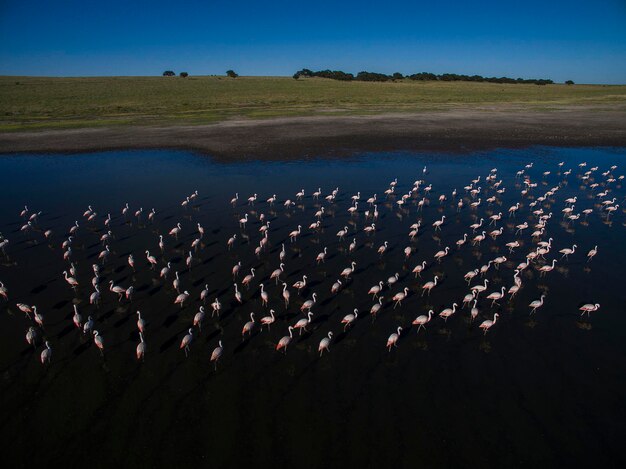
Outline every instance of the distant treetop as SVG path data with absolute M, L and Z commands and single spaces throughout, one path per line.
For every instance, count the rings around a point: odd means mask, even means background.
M 227 70 L 226 73 L 227 76 L 231 78 L 237 78 L 239 75 L 235 72 L 232 70 Z
M 565 81 L 565 84 L 568 85 L 573 85 L 575 84 L 574 81 L 570 80 Z
M 179 76 L 183 78 L 184 78 L 188 77 L 188 73 L 186 72 L 180 72 Z
M 167 77 L 174 76 L 175 76 L 175 72 L 170 70 L 167 70 L 163 72 L 163 76 L 169 76 Z
M 447 73 L 438 75 L 428 72 L 424 72 L 403 76 L 401 73 L 397 72 L 392 75 L 363 71 L 359 72 L 356 77 L 352 74 L 341 71 L 324 70 L 315 72 L 308 69 L 303 69 L 296 72 L 293 76 L 294 79 L 314 77 L 318 77 L 346 81 L 356 80 L 357 81 L 376 81 L 380 82 L 402 80 L 406 78 L 419 81 L 464 81 L 479 82 L 502 83 L 519 84 L 517 83 L 544 85 L 554 83 L 549 79 L 525 79 L 519 78 L 515 79 L 507 77 L 485 77 L 478 75 L 471 75 L 473 76 Z M 574 84 L 572 82 L 567 84 Z

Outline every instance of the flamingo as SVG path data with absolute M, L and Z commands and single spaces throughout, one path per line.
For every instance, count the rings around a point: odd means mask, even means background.
M 208 284 L 205 284 L 205 286 L 203 290 L 201 291 L 200 296 L 200 301 L 203 301 L 201 302 L 206 303 L 206 299 L 208 298 L 209 292 L 209 288 Z
M 287 310 L 289 303 L 290 297 L 290 293 L 287 289 L 287 284 L 283 282 L 283 288 L 282 295 L 285 302 L 285 307 Z
M 449 250 L 449 247 L 446 247 L 445 250 L 439 251 L 434 255 L 434 258 L 440 263 L 443 257 L 444 257 L 448 254 Z
M 535 313 L 536 309 L 540 308 L 539 307 L 543 306 L 544 302 L 545 295 L 541 295 L 540 299 L 532 301 L 529 305 L 530 309 L 531 307 L 532 309 L 530 313 L 531 314 Z
M 149 249 L 145 251 L 146 257 L 146 258 L 151 265 L 151 269 L 153 269 L 157 264 L 157 260 L 154 256 L 150 255 Z
M 235 290 L 235 293 L 234 293 L 236 301 L 241 304 L 242 302 L 242 295 L 238 288 L 237 284 L 235 282 L 234 286 Z
M 183 338 L 180 345 L 179 349 L 184 349 L 185 355 L 187 357 L 188 357 L 189 347 L 193 339 L 193 329 L 189 328 L 187 333 Z
M 325 337 L 320 341 L 318 349 L 321 358 L 322 355 L 324 350 L 330 352 L 329 346 L 332 339 L 333 333 L 334 332 L 328 332 L 327 337 Z
M 301 311 L 310 311 L 312 307 L 313 307 L 315 303 L 317 298 L 317 294 L 315 293 L 312 294 L 312 299 L 310 300 L 305 301 L 301 307 Z
M 73 307 L 74 310 L 74 314 L 72 318 L 73 322 L 78 329 L 81 329 L 82 325 L 82 318 L 78 311 L 77 305 L 74 304 Z
M 499 269 L 499 265 L 507 261 L 507 258 L 504 256 L 498 256 L 500 257 L 496 257 L 493 261 L 494 264 L 496 269 Z
M 447 318 L 448 318 L 454 314 L 457 306 L 458 306 L 457 303 L 453 303 L 453 307 L 451 308 L 447 308 L 440 312 L 439 316 L 444 319 L 445 322 L 447 322 Z
M 290 326 L 288 328 L 289 336 L 284 336 L 281 338 L 276 346 L 276 350 L 278 351 L 282 349 L 284 349 L 284 353 L 286 354 L 287 350 L 287 348 L 293 337 L 293 328 L 294 327 Z
M 356 262 L 352 261 L 354 262 L 351 262 L 351 267 L 348 267 L 343 270 L 340 275 L 343 277 L 347 278 L 345 279 L 349 278 L 352 273 L 353 272 L 354 272 L 356 266 Z
M 178 271 L 175 272 L 175 277 L 172 282 L 173 288 L 178 292 L 180 292 L 180 280 Z
M 545 265 L 539 268 L 539 271 L 542 273 L 539 275 L 543 276 L 548 272 L 552 271 L 554 268 L 557 261 L 558 260 L 554 259 L 553 260 L 551 265 Z
M 177 240 L 178 238 L 178 236 L 182 230 L 181 224 L 180 223 L 176 223 L 178 224 L 173 228 L 170 230 L 169 234 L 170 236 L 174 236 Z
M 437 282 L 439 277 L 435 276 L 433 281 L 428 282 L 422 286 L 423 291 L 421 296 L 423 296 L 426 291 L 428 291 L 428 296 L 430 296 L 430 293 L 433 288 L 437 285 Z
M 597 254 L 598 250 L 598 248 L 597 244 L 594 248 L 589 251 L 587 255 L 588 259 L 587 262 L 591 261 L 593 257 Z
M 600 308 L 600 304 L 585 304 L 578 309 L 582 311 L 581 316 L 581 317 L 586 313 L 589 318 L 590 313 L 596 311 Z
M 41 353 L 40 358 L 41 364 L 50 363 L 52 355 L 52 349 L 49 342 L 47 340 L 45 343 L 45 348 Z
M 392 346 L 397 347 L 397 342 L 399 339 L 401 334 L 402 328 L 403 327 L 398 327 L 396 333 L 392 333 L 389 337 L 387 341 L 387 345 L 386 345 L 389 350 L 389 352 L 391 352 L 391 348 Z
M 255 321 L 254 319 L 255 315 L 252 311 L 252 313 L 250 313 L 250 321 L 246 322 L 243 327 L 242 332 L 242 338 L 244 338 L 246 333 L 250 336 L 251 336 L 253 330 L 255 325 Z
M 387 282 L 388 286 L 390 286 L 390 287 L 394 284 L 399 280 L 399 273 L 396 273 L 392 276 L 388 277 Z
M 370 311 L 371 314 L 374 320 L 376 316 L 382 307 L 383 296 L 380 296 L 379 299 L 378 303 L 374 303 L 371 308 Z
M 182 309 L 184 306 L 184 302 L 188 299 L 190 295 L 188 291 L 186 289 L 185 291 L 177 296 L 174 302 L 174 304 L 180 304 Z
M 400 292 L 396 293 L 392 298 L 392 300 L 396 302 L 394 306 L 394 310 L 398 305 L 401 305 L 402 300 L 404 300 L 408 294 L 409 290 L 406 286 L 402 292 Z
M 475 291 L 471 291 L 471 292 L 465 295 L 463 301 L 463 308 L 468 305 L 474 300 L 476 296 L 476 292 Z
M 371 233 L 375 231 L 376 227 L 375 228 L 375 223 L 373 223 L 369 226 L 365 226 L 363 230 L 367 233 Z
M 479 313 L 479 309 L 477 307 L 477 299 L 475 299 L 474 302 L 474 304 L 470 311 L 470 320 L 472 321 L 477 317 Z
M 324 250 L 317 255 L 316 260 L 317 264 L 319 264 L 321 262 L 325 262 L 325 258 L 327 254 L 327 249 L 328 248 L 324 247 Z
M 36 349 L 36 343 L 35 345 L 37 335 L 36 331 L 34 327 L 30 326 L 27 332 L 25 337 L 28 344 L 33 346 L 34 349 Z
M 139 332 L 140 341 L 136 348 L 136 354 L 137 360 L 141 360 L 144 361 L 145 359 L 146 344 L 144 339 L 143 332 Z
M 504 286 L 503 286 L 500 292 L 493 292 L 488 295 L 487 299 L 493 300 L 492 301 L 491 307 L 495 304 L 497 304 L 497 300 L 499 300 L 504 297 L 504 293 L 506 289 Z
M 146 325 L 145 321 L 142 317 L 140 312 L 139 309 L 136 313 L 138 318 L 137 321 L 137 327 L 140 333 L 146 332 L 145 331 Z
M 569 255 L 574 253 L 577 246 L 575 243 L 571 249 L 567 248 L 561 249 L 559 252 L 563 254 L 562 259 L 564 256 L 567 260 Z
M 68 276 L 68 275 L 67 271 L 63 271 L 63 274 L 65 278 L 65 280 L 73 289 L 77 289 L 75 288 L 78 287 L 79 284 L 76 278 Z
M 100 304 L 99 303 L 100 297 L 100 292 L 98 287 L 96 286 L 94 287 L 95 291 L 90 295 L 90 299 L 89 300 L 91 305 L 97 304 L 96 305 Z
M 422 315 L 418 316 L 415 320 L 413 320 L 412 324 L 418 326 L 417 333 L 419 333 L 419 330 L 423 328 L 425 329 L 425 325 L 431 320 L 432 316 L 434 313 L 433 309 L 429 310 L 428 315 Z
M 343 240 L 343 238 L 347 235 L 348 231 L 348 227 L 346 225 L 343 229 L 339 230 L 336 234 L 337 237 L 339 237 L 339 240 Z
M 309 311 L 307 314 L 307 318 L 305 319 L 301 319 L 295 323 L 294 327 L 293 325 L 294 329 L 300 329 L 300 334 L 301 336 L 303 330 L 307 331 L 306 327 L 311 323 L 311 318 L 313 315 L 313 313 Z
M 475 233 L 477 229 L 478 229 L 481 227 L 484 220 L 483 218 L 480 218 L 480 222 L 479 223 L 475 223 L 471 225 L 470 224 L 470 229 L 471 227 L 473 233 Z
M 357 319 L 358 315 L 358 310 L 355 308 L 353 311 L 353 313 L 345 315 L 341 322 L 344 326 L 344 332 L 346 331 L 347 327 L 348 327 Z
M 307 277 L 306 275 L 303 275 L 303 277 L 301 281 L 296 281 L 292 286 L 292 287 L 297 289 L 298 290 L 298 294 L 306 285 Z
M 252 280 L 255 276 L 255 269 L 253 268 L 251 268 L 251 273 L 247 275 L 246 275 L 242 281 L 242 285 L 249 287 L 249 285 Z
M 275 322 L 274 310 L 270 308 L 270 316 L 266 316 L 261 318 L 260 322 L 262 326 L 267 325 L 269 330 L 271 329 L 271 325 Z
M 427 261 L 423 261 L 422 264 L 418 264 L 412 271 L 412 273 L 415 273 L 415 278 L 419 277 L 417 276 L 421 277 L 421 273 L 425 268 L 427 263 L 425 262 Z
M 459 248 L 463 247 L 461 246 L 466 243 L 467 239 L 467 234 L 466 232 L 463 236 L 463 238 L 456 241 L 457 247 Z
M 494 320 L 486 320 L 481 323 L 479 327 L 484 330 L 484 335 L 486 335 L 487 331 L 495 324 L 500 314 L 496 313 L 495 312 L 493 319 Z
M 217 364 L 223 354 L 223 345 L 221 340 L 220 340 L 217 347 L 213 350 L 211 354 L 210 361 L 214 363 L 215 371 L 217 371 Z
M 202 323 L 205 317 L 205 311 L 204 306 L 200 306 L 198 311 L 195 315 L 193 321 L 193 327 L 198 326 L 200 333 L 201 329 Z
M 373 299 L 375 299 L 380 292 L 382 291 L 383 287 L 383 283 L 381 280 L 378 284 L 378 285 L 373 286 L 369 289 L 368 294 L 372 294 L 373 295 Z
M 97 330 L 95 330 L 91 333 L 93 334 L 93 339 L 94 343 L 98 348 L 99 349 L 102 356 L 105 354 L 103 353 L 104 347 L 104 342 L 102 337 Z
M 119 298 L 118 297 L 118 301 L 121 301 L 122 297 L 125 295 L 126 291 L 125 289 L 119 286 L 114 285 L 113 279 L 109 282 L 110 286 L 109 290 L 114 293 L 118 294 Z
M 279 269 L 274 270 L 270 276 L 270 279 L 276 279 L 277 286 L 280 279 L 280 275 L 283 273 L 284 269 L 284 265 L 282 262 Z
M 214 302 L 212 304 L 211 302 L 212 312 L 212 317 L 216 314 L 217 314 L 219 318 L 219 313 L 221 309 L 221 304 L 218 298 L 216 297 Z
M 386 240 L 378 249 L 378 255 L 379 253 L 381 257 L 382 256 L 386 250 L 388 246 L 388 242 Z
M 301 225 L 298 225 L 297 230 L 292 231 L 289 235 L 291 242 L 295 242 L 295 241 L 300 234 L 301 232 Z

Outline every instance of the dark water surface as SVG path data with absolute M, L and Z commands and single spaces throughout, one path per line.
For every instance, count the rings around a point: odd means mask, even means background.
M 53 462 L 71 466 L 243 467 L 244 464 L 305 467 L 625 467 L 626 454 L 621 447 L 626 433 L 626 293 L 623 266 L 626 264 L 624 181 L 607 184 L 603 174 L 613 164 L 613 177 L 626 173 L 626 149 L 539 149 L 448 156 L 427 154 L 368 154 L 354 159 L 222 164 L 196 154 L 173 151 L 109 152 L 73 156 L 0 156 L 0 231 L 10 242 L 0 255 L 0 281 L 9 289 L 9 302 L 0 299 L 0 434 L 6 463 L 33 466 Z M 554 270 L 541 278 L 534 263 L 523 274 L 520 292 L 491 308 L 486 294 L 513 285 L 513 270 L 537 242 L 530 237 L 537 219 L 530 210 L 553 212 L 543 239 L 554 238 L 546 260 L 559 259 Z M 432 308 L 436 312 L 461 302 L 468 289 L 463 275 L 500 255 L 509 257 L 499 269 L 491 267 L 484 278 L 491 280 L 479 302 L 480 314 L 472 323 L 467 307 L 446 321 L 437 316 L 418 334 L 410 321 Z M 459 250 L 454 243 L 480 218 L 503 212 L 504 233 L 473 248 L 469 241 Z M 106 213 L 111 213 L 111 255 L 101 271 L 102 305 L 89 305 L 93 264 L 101 251 Z M 274 349 L 289 327 L 304 317 L 298 307 L 316 291 L 313 322 L 301 337 L 297 332 L 285 355 Z M 240 336 L 251 311 L 259 318 L 269 310 L 261 305 L 259 283 L 263 281 L 278 316 L 270 331 L 257 327 L 250 338 Z M 210 295 L 201 333 L 196 327 L 188 359 L 178 347 L 200 305 L 199 294 L 208 283 Z M 76 219 L 80 225 L 71 248 L 80 286 L 75 293 L 61 273 L 69 267 L 60 245 Z M 74 303 L 85 318 L 92 315 L 105 342 L 104 358 L 88 337 L 72 325 Z M 169 260 L 192 296 L 183 308 L 175 305 L 171 276 L 164 282 L 158 273 Z M 38 327 L 36 351 L 24 339 L 28 328 L 34 324 L 15 303 L 35 304 L 44 318 L 44 329 Z M 368 288 L 398 272 L 399 282 L 384 289 L 384 306 L 374 322 Z M 282 242 L 287 250 L 283 277 L 288 282 L 292 302 L 286 311 L 279 286 L 268 279 L 278 266 Z M 380 214 L 373 235 L 365 234 L 365 201 L 376 192 Z M 138 339 L 135 310 L 140 309 L 147 323 L 145 363 L 134 358 Z M 561 219 L 565 199 L 577 196 L 574 214 L 586 208 L 595 210 L 584 222 Z M 260 213 L 270 220 L 269 249 L 255 257 L 254 250 L 260 239 Z M 607 221 L 596 193 L 608 189 L 620 207 Z M 26 203 L 31 211 L 42 211 L 33 231 L 22 232 L 19 214 Z M 482 205 L 470 210 L 471 197 L 462 188 L 480 175 Z M 337 295 L 329 291 L 343 269 L 356 260 L 356 269 Z M 197 221 L 206 231 L 190 269 L 184 263 L 192 241 L 198 237 Z M 243 294 L 243 305 L 234 300 L 231 269 L 239 260 L 243 265 L 237 281 Z M 535 165 L 526 171 L 537 185 L 525 198 L 523 179 L 514 177 L 530 161 Z M 136 292 L 131 303 L 108 291 L 109 281 Z M 414 180 L 427 180 L 401 210 L 395 202 L 413 186 Z M 226 350 L 216 372 L 208 358 L 221 339 Z M 328 331 L 335 332 L 329 353 L 320 358 L 316 348 Z M 362 313 L 344 334 L 341 319 L 356 307 Z M 337 200 L 317 201 L 310 197 L 320 186 L 324 196 L 339 186 Z M 48 339 L 54 352 L 50 365 L 42 365 L 38 357 Z M 386 341 L 399 325 L 404 327 L 397 347 L 388 352 Z M 429 297 L 421 297 L 423 284 L 438 275 L 441 281 Z M 478 325 L 498 311 L 501 317 L 485 336 Z M 579 317 L 582 303 L 602 305 L 589 319 Z M 304 187 L 306 197 L 287 210 L 282 203 Z M 561 183 L 561 189 L 531 210 L 529 203 Z M 394 309 L 391 297 L 406 287 L 411 291 L 402 305 Z M 430 204 L 418 213 L 423 187 L 431 182 Z M 359 216 L 349 216 L 350 197 L 360 191 Z M 320 207 L 326 207 L 319 232 L 308 229 Z M 220 318 L 210 318 L 210 305 L 217 295 L 223 306 Z M 532 317 L 528 304 L 545 292 L 545 304 Z M 422 218 L 422 228 L 413 242 L 407 235 L 410 225 Z M 493 167 L 503 195 L 484 180 Z M 309 283 L 299 296 L 292 284 L 306 274 Z M 240 287 L 251 266 L 257 271 L 250 288 Z M 452 251 L 439 265 L 433 255 L 448 245 Z M 410 271 L 424 259 L 429 265 L 418 279 Z M 166 234 L 180 221 L 183 229 L 178 241 Z M 396 195 L 385 199 L 384 190 L 398 177 Z M 200 195 L 184 209 L 179 203 L 196 189 Z M 98 215 L 89 223 L 82 215 L 90 203 Z M 143 251 L 149 249 L 159 264 L 151 270 Z M 504 245 L 517 238 L 522 245 L 512 255 Z M 527 221 L 532 227 L 515 237 L 515 225 Z M 287 234 L 302 224 L 302 233 L 294 244 Z M 441 233 L 435 233 L 431 224 L 447 215 Z M 568 261 L 557 250 L 579 246 Z M 327 261 L 317 266 L 315 257 L 327 246 Z M 522 202 L 515 219 L 506 213 L 515 202 Z M 335 232 L 348 225 L 346 241 L 339 241 Z M 237 221 L 249 212 L 250 222 L 244 231 Z M 598 256 L 586 263 L 588 251 L 598 244 Z M 244 201 L 255 192 L 260 196 L 253 208 Z M 165 253 L 159 252 L 158 234 L 165 235 Z M 226 250 L 227 239 L 237 232 L 235 247 Z M 279 201 L 271 208 L 264 200 L 275 193 Z M 457 214 L 456 201 L 464 196 L 466 207 Z M 388 251 L 381 258 L 377 247 L 388 241 Z M 126 263 L 131 252 L 136 262 L 136 273 Z M 234 209 L 229 203 L 235 192 L 241 195 Z M 131 205 L 129 217 L 121 216 L 123 204 Z M 485 198 L 497 194 L 498 202 L 489 206 Z M 402 251 L 412 245 L 413 251 L 407 262 Z M 581 178 L 591 167 L 598 166 L 588 180 Z M 146 215 L 154 207 L 157 212 L 154 223 Z M 143 216 L 137 221 L 133 212 L 143 206 Z M 356 235 L 357 250 L 347 250 Z M 448 200 L 439 205 L 438 197 L 444 193 Z M 49 241 L 42 231 L 53 230 Z

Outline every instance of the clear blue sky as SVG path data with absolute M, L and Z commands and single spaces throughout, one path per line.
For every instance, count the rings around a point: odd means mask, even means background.
M 211 0 L 199 1 L 150 0 L 102 1 L 80 0 L 0 0 L 0 74 L 63 76 L 126 75 L 157 75 L 168 69 L 196 74 L 223 74 L 229 67 L 244 75 L 290 75 L 298 69 L 339 69 L 354 73 L 364 70 L 388 73 L 443 72 L 531 78 L 549 78 L 561 82 L 567 79 L 588 83 L 626 83 L 626 0 L 558 0 L 442 1 L 398 0 L 369 2 L 348 0 L 284 1 Z

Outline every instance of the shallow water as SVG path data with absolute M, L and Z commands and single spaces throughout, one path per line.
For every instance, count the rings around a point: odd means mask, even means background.
M 387 467 L 391 466 L 624 466 L 626 458 L 620 446 L 626 432 L 626 410 L 622 398 L 626 387 L 625 295 L 622 266 L 626 263 L 624 188 L 619 181 L 608 186 L 621 207 L 607 221 L 594 195 L 605 188 L 602 173 L 615 163 L 617 176 L 625 172 L 624 149 L 534 149 L 466 154 L 369 154 L 348 159 L 315 159 L 295 162 L 214 163 L 209 157 L 177 151 L 108 152 L 101 154 L 0 156 L 0 232 L 11 242 L 0 255 L 0 280 L 9 288 L 9 302 L 0 302 L 1 429 L 7 460 L 30 464 L 52 461 L 80 465 L 87 460 L 141 466 L 209 463 L 218 467 L 271 462 L 281 468 L 294 463 L 317 468 L 342 464 Z M 515 224 L 535 223 L 528 203 L 560 183 L 562 188 L 540 206 L 552 213 L 544 239 L 554 238 L 547 260 L 559 259 L 555 269 L 541 278 L 535 264 L 522 273 L 523 286 L 514 298 L 491 307 L 485 295 L 513 285 L 513 270 L 534 247 L 530 229 L 515 237 Z M 481 295 L 479 317 L 471 323 L 468 307 L 458 311 L 447 321 L 435 316 L 419 335 L 411 321 L 431 308 L 436 312 L 461 302 L 468 290 L 463 274 L 503 254 L 509 260 L 483 277 L 491 280 L 487 292 Z M 475 247 L 454 244 L 475 220 L 503 212 L 504 233 Z M 89 305 L 93 264 L 102 248 L 105 214 L 111 213 L 112 252 L 101 273 L 102 302 L 99 307 Z M 318 296 L 309 333 L 296 334 L 286 354 L 275 351 L 275 344 L 302 315 L 299 307 L 314 291 Z M 278 316 L 270 331 L 258 328 L 242 341 L 241 330 L 251 311 L 259 318 L 269 310 L 261 305 L 259 283 L 264 282 Z M 71 247 L 80 285 L 76 293 L 65 283 L 62 243 L 75 219 L 80 225 Z M 199 294 L 208 285 L 207 317 L 201 332 L 196 328 L 188 359 L 178 347 L 200 305 Z M 105 342 L 104 358 L 92 342 L 72 325 L 73 306 L 76 303 L 84 319 L 91 314 Z M 36 351 L 24 341 L 27 328 L 34 323 L 15 307 L 18 302 L 36 305 L 44 317 L 44 329 L 39 328 Z M 173 304 L 176 292 L 158 273 L 168 260 L 191 295 L 183 309 Z M 374 322 L 369 313 L 373 300 L 366 292 L 379 281 L 399 272 L 399 281 L 382 293 L 386 301 Z M 278 266 L 281 243 L 286 245 L 285 278 L 291 292 L 291 303 L 286 311 L 277 285 L 268 279 Z M 432 184 L 430 204 L 418 213 L 423 188 L 400 210 L 395 202 L 418 178 Z M 456 199 L 471 200 L 462 188 L 480 174 L 483 204 L 456 212 Z M 576 211 L 593 207 L 595 213 L 570 224 L 561 221 L 565 198 L 577 196 Z M 145 362 L 137 362 L 134 347 L 138 344 L 135 310 L 140 309 L 147 323 Z M 258 257 L 253 254 L 260 239 L 258 216 L 263 213 L 270 221 L 270 247 Z M 377 232 L 366 235 L 364 211 L 371 209 L 364 200 L 378 193 Z M 493 167 L 506 191 L 489 207 L 484 199 L 495 193 L 483 181 Z M 31 211 L 42 211 L 33 231 L 22 233 L 19 212 L 26 203 Z M 198 237 L 196 222 L 207 230 L 190 269 L 184 264 L 191 242 Z M 125 288 L 134 285 L 134 299 L 120 301 L 107 289 L 110 280 Z M 523 198 L 523 180 L 514 176 L 529 162 L 535 162 L 527 172 L 538 186 Z M 232 265 L 242 261 L 242 270 L 237 281 L 243 294 L 243 305 L 233 299 Z M 356 269 L 337 295 L 329 288 L 355 259 Z M 216 372 L 208 359 L 220 339 L 226 350 Z M 310 196 L 320 186 L 324 195 L 339 186 L 338 198 L 332 203 Z M 46 338 L 53 348 L 52 363 L 42 366 L 39 356 Z M 345 333 L 340 320 L 356 307 L 362 313 Z M 329 353 L 317 354 L 318 342 L 331 330 L 334 334 Z M 308 228 L 320 206 L 327 209 L 318 233 Z M 601 303 L 601 309 L 582 319 L 578 307 L 584 303 Z M 421 296 L 423 284 L 438 275 L 442 281 L 429 296 Z M 211 318 L 209 304 L 217 295 L 224 306 L 220 318 Z M 404 330 L 395 348 L 386 350 L 387 337 L 402 325 Z M 499 311 L 500 318 L 485 336 L 478 325 Z M 306 197 L 287 210 L 282 203 L 304 187 Z M 545 292 L 545 305 L 530 317 L 528 304 Z M 393 308 L 392 296 L 406 287 L 411 291 L 400 307 Z M 362 193 L 357 216 L 347 214 L 352 195 Z M 121 216 L 121 209 L 127 201 L 133 212 L 143 206 L 143 217 Z M 419 235 L 411 242 L 407 234 L 412 223 L 423 220 Z M 308 284 L 299 296 L 291 285 L 307 274 Z M 158 258 L 158 268 L 152 271 L 145 258 L 145 248 Z M 257 270 L 250 289 L 240 286 L 252 266 Z M 450 254 L 439 264 L 432 259 L 435 252 L 450 246 Z M 411 269 L 425 259 L 429 265 L 417 280 Z M 579 247 L 566 261 L 557 251 L 575 244 Z M 82 215 L 90 203 L 98 215 L 89 223 Z M 179 221 L 183 228 L 178 240 L 166 235 Z M 386 199 L 383 193 L 398 178 L 396 196 Z M 293 244 L 287 234 L 302 224 L 302 234 Z M 200 195 L 185 208 L 179 205 L 195 189 Z M 512 255 L 504 243 L 519 239 L 522 244 Z M 515 218 L 508 218 L 508 206 L 523 202 Z M 315 257 L 327 246 L 327 262 L 316 265 Z M 585 253 L 598 244 L 598 255 L 589 263 Z M 588 182 L 581 179 L 583 171 L 599 166 Z M 430 224 L 447 215 L 440 234 Z M 346 241 L 338 241 L 336 231 L 348 225 Z M 158 250 L 158 234 L 165 234 L 166 252 Z M 245 231 L 237 222 L 245 213 L 251 214 Z M 136 273 L 128 266 L 127 256 L 132 253 L 136 261 Z M 260 196 L 254 207 L 244 202 L 256 192 Z M 389 248 L 381 258 L 376 249 L 388 240 Z M 237 232 L 234 249 L 227 250 L 227 239 Z M 273 208 L 264 201 L 274 193 L 279 197 Z M 228 203 L 236 191 L 241 197 L 235 208 Z M 356 235 L 357 249 L 349 253 L 348 244 Z M 402 251 L 407 246 L 414 248 L 407 262 Z M 154 207 L 157 210 L 153 223 L 146 214 Z M 448 200 L 439 205 L 438 196 L 446 193 Z M 42 233 L 52 229 L 50 241 Z

